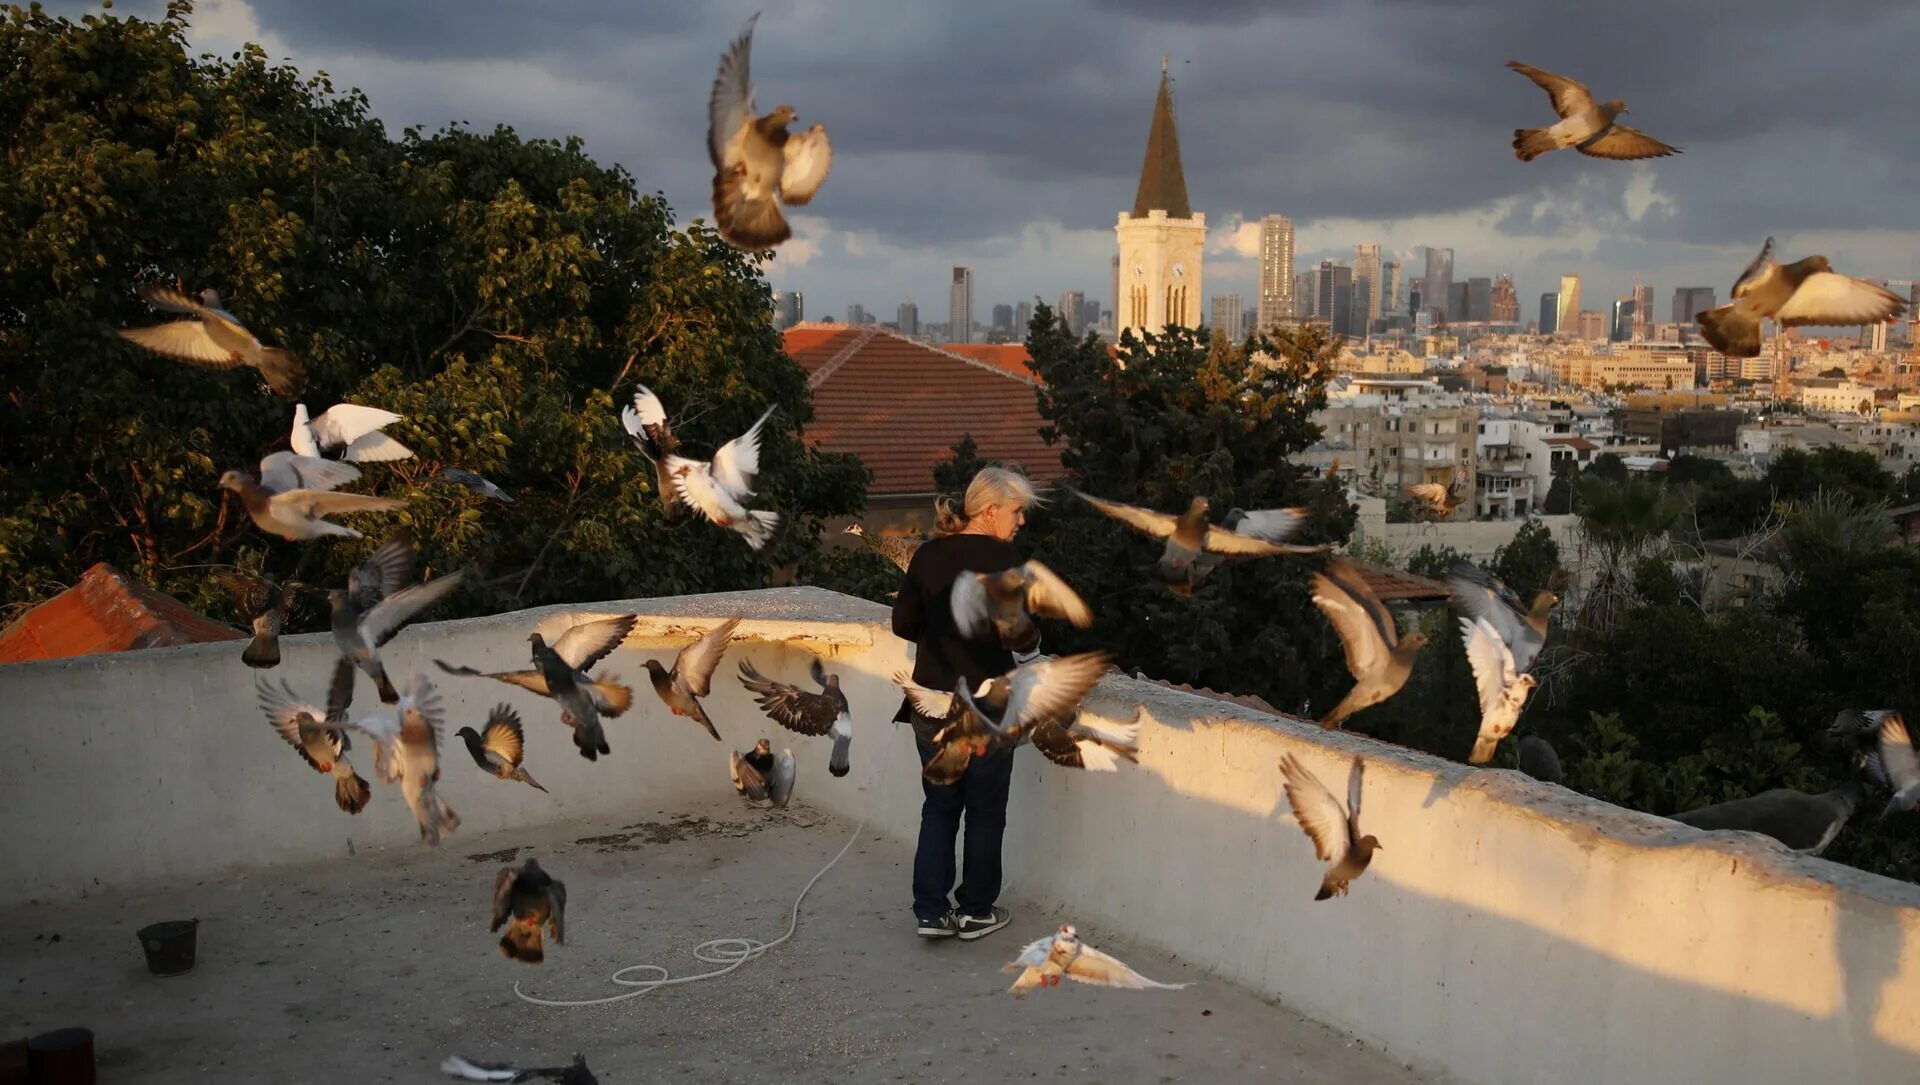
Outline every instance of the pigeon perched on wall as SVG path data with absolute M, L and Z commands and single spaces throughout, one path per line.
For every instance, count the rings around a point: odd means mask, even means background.
M 521 1069 L 507 1064 L 474 1062 L 455 1055 L 450 1056 L 441 1063 L 441 1070 L 453 1077 L 465 1080 L 522 1083 L 538 1080 L 554 1081 L 564 1085 L 598 1085 L 597 1079 L 589 1070 L 582 1055 L 575 1053 L 569 1066 Z
M 1559 601 L 1558 596 L 1549 591 L 1537 591 L 1530 605 L 1523 605 L 1515 592 L 1498 578 L 1469 563 L 1459 562 L 1452 567 L 1447 582 L 1451 592 L 1451 604 L 1469 619 L 1489 622 L 1511 651 L 1516 672 L 1528 671 L 1544 646 L 1552 611 Z
M 1242 557 L 1321 553 L 1330 547 L 1289 545 L 1284 543 L 1304 522 L 1308 511 L 1301 507 L 1243 512 L 1233 529 L 1207 525 L 1208 498 L 1194 497 L 1185 513 L 1175 516 L 1136 506 L 1099 498 L 1074 490 L 1075 494 L 1098 510 L 1148 536 L 1167 541 L 1154 573 L 1179 594 L 1191 594 L 1198 581 L 1214 566 L 1199 563 L 1203 553 Z
M 1038 987 L 1058 986 L 1065 977 L 1087 985 L 1134 989 L 1184 989 L 1188 984 L 1168 984 L 1148 979 L 1117 959 L 1081 942 L 1073 924 L 1064 924 L 1054 935 L 1039 939 L 1024 947 L 1014 961 L 1003 967 L 1002 972 L 1020 973 L 1008 991 L 1017 998 Z
M 817 123 L 798 135 L 786 131 L 798 114 L 790 105 L 781 105 L 765 116 L 755 117 L 750 68 L 751 40 L 757 12 L 722 58 L 710 97 L 708 146 L 715 173 L 713 184 L 713 210 L 719 236 L 738 248 L 756 250 L 771 248 L 790 238 L 791 231 L 778 206 L 806 205 L 827 177 L 831 163 L 831 149 L 824 126 Z
M 1383 848 L 1375 836 L 1362 834 L 1359 823 L 1365 763 L 1355 757 L 1350 770 L 1347 807 L 1343 808 L 1335 796 L 1289 752 L 1280 761 L 1285 793 L 1302 830 L 1315 845 L 1317 858 L 1330 864 L 1314 899 L 1318 901 L 1348 893 L 1349 884 L 1367 870 L 1375 850 Z
M 1744 831 L 1770 836 L 1795 851 L 1818 856 L 1835 839 L 1858 805 L 1865 791 L 1856 777 L 1827 792 L 1810 794 L 1790 789 L 1774 789 L 1754 795 L 1671 815 L 1671 819 L 1703 830 Z
M 813 680 L 824 692 L 814 693 L 766 678 L 746 660 L 739 663 L 742 684 L 757 695 L 755 700 L 770 719 L 797 733 L 813 736 L 831 734 L 833 743 L 829 764 L 830 775 L 843 778 L 850 770 L 850 746 L 852 735 L 850 708 L 837 675 L 827 673 L 821 661 L 815 658 L 808 669 Z
M 292 602 L 292 592 L 267 575 L 253 576 L 232 569 L 215 573 L 215 578 L 234 598 L 244 617 L 250 622 L 253 636 L 242 654 L 243 663 L 254 668 L 273 668 L 282 661 L 278 638 Z
M 408 622 L 452 593 L 464 581 L 464 570 L 408 587 L 401 587 L 410 576 L 416 550 L 410 532 L 402 532 L 389 539 L 350 574 L 348 588 L 329 591 L 332 613 L 331 626 L 338 650 L 375 680 L 383 703 L 398 703 L 399 695 L 387 676 L 377 650 L 390 641 Z
M 1907 302 L 1883 287 L 1835 272 L 1825 256 L 1812 256 L 1784 265 L 1774 259 L 1774 239 L 1769 237 L 1758 255 L 1734 284 L 1729 304 L 1696 314 L 1703 335 L 1714 348 L 1731 357 L 1757 357 L 1761 350 L 1761 320 L 1770 319 L 1783 328 L 1816 325 L 1869 325 L 1893 320 L 1904 314 Z
M 1586 86 L 1574 80 L 1511 60 L 1506 66 L 1532 80 L 1549 94 L 1553 107 L 1561 120 L 1549 127 L 1514 131 L 1513 149 L 1520 160 L 1526 163 L 1548 152 L 1570 146 L 1591 157 L 1620 160 L 1635 160 L 1681 153 L 1679 149 L 1617 122 L 1617 117 L 1630 112 L 1625 102 L 1618 99 L 1596 104 Z
M 703 726 L 718 742 L 723 740 L 698 699 L 710 693 L 712 674 L 741 619 L 736 617 L 721 623 L 677 653 L 671 671 L 650 658 L 646 662 L 653 687 L 660 698 L 676 716 L 686 716 Z
M 324 711 L 299 698 L 284 679 L 276 686 L 262 677 L 255 682 L 259 703 L 276 732 L 301 755 L 302 759 L 314 770 L 333 779 L 337 807 L 350 814 L 358 814 L 371 798 L 370 787 L 346 758 L 352 744 L 342 728 L 352 701 L 355 671 L 350 661 L 337 658 Z
M 669 523 L 680 519 L 685 506 L 667 467 L 667 458 L 678 454 L 680 445 L 672 431 L 663 402 L 643 384 L 635 389 L 632 406 L 622 409 L 622 424 L 637 449 L 655 466 L 656 489 Z
M 625 641 L 639 618 L 635 613 L 577 623 L 561 635 L 549 649 L 560 663 L 570 670 L 571 683 L 593 701 L 594 721 L 583 736 L 578 719 L 570 723 L 576 733 L 576 746 L 585 740 L 582 751 L 609 752 L 598 748 L 604 743 L 604 735 L 598 732 L 598 718 L 617 718 L 632 706 L 632 690 L 611 673 L 594 680 L 587 671 Z M 542 696 L 552 696 L 546 676 L 537 663 L 533 669 L 503 672 L 487 672 L 437 659 L 435 664 L 448 674 L 489 678 L 521 687 Z
M 1410 675 L 1416 655 L 1427 642 L 1425 635 L 1417 630 L 1401 636 L 1392 615 L 1367 586 L 1356 567 L 1344 558 L 1336 557 L 1312 577 L 1312 599 L 1330 621 L 1339 636 L 1355 686 L 1319 723 L 1326 728 L 1335 728 L 1354 713 L 1383 702 L 1399 691 Z
M 845 528 L 845 533 L 854 535 L 862 540 L 868 549 L 889 561 L 904 572 L 910 567 L 912 557 L 925 542 L 926 538 L 917 536 L 908 537 L 885 535 L 877 535 L 867 532 L 862 524 L 855 522 Z
M 436 474 L 437 478 L 452 484 L 460 486 L 482 497 L 499 501 L 504 504 L 511 505 L 518 503 L 510 494 L 494 483 L 477 473 L 457 466 L 443 466 Z
M 1080 629 L 1092 625 L 1093 614 L 1079 595 L 1061 578 L 1039 560 L 1030 560 L 1020 565 L 995 573 L 961 572 L 950 588 L 950 606 L 955 625 L 962 636 L 971 639 L 983 637 L 989 629 L 995 631 L 1002 645 L 1014 653 L 1026 653 L 1037 649 L 1040 634 L 1034 618 L 1040 616 L 1064 619 Z
M 500 941 L 501 952 L 509 958 L 530 964 L 540 964 L 544 958 L 543 926 L 556 944 L 564 944 L 564 915 L 566 892 L 564 884 L 546 873 L 536 859 L 528 858 L 518 871 L 510 867 L 502 868 L 497 875 L 492 902 L 491 931 L 499 931 L 504 924 L 507 928 Z
M 759 470 L 760 434 L 773 409 L 769 408 L 746 433 L 724 444 L 709 462 L 669 454 L 664 461 L 680 499 L 710 522 L 737 531 L 756 552 L 767 543 L 782 518 L 776 512 L 746 509 L 744 502 L 753 495 L 752 482 Z
M 1538 682 L 1532 674 L 1518 672 L 1514 653 L 1488 619 L 1460 618 L 1459 622 L 1466 654 L 1474 677 L 1481 715 L 1478 734 L 1469 758 L 1471 764 L 1486 764 L 1491 760 L 1499 744 L 1517 725 L 1522 710 Z
M 178 290 L 158 284 L 144 284 L 135 291 L 147 303 L 161 309 L 187 314 L 189 318 L 151 327 L 120 329 L 119 336 L 148 350 L 193 364 L 216 368 L 251 367 L 258 370 L 275 393 L 292 399 L 304 390 L 307 373 L 295 353 L 281 348 L 263 346 L 231 313 L 221 308 L 218 294 L 212 289 L 203 290 L 200 302 Z
M 291 450 L 298 455 L 319 458 L 325 450 L 343 449 L 340 460 L 356 462 L 385 462 L 412 458 L 414 454 L 408 447 L 382 432 L 383 427 L 403 420 L 403 415 L 372 407 L 341 403 L 309 420 L 305 404 L 296 404 L 290 439 Z
M 252 521 L 265 532 L 292 541 L 305 541 L 332 534 L 357 539 L 363 537 L 359 531 L 326 521 L 325 516 L 348 513 L 393 511 L 405 507 L 404 501 L 367 495 L 332 492 L 335 488 L 360 478 L 360 470 L 343 462 L 304 457 L 283 450 L 261 459 L 259 482 L 238 469 L 225 471 L 218 482 L 219 489 L 235 492 Z
M 524 734 L 519 716 L 509 705 L 502 703 L 492 709 L 481 733 L 470 727 L 461 727 L 454 733 L 463 740 L 470 755 L 481 770 L 499 779 L 522 782 L 542 791 L 548 791 L 527 773 L 522 764 L 524 753 Z

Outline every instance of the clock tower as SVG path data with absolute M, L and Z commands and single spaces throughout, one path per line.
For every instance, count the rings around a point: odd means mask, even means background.
M 1168 323 L 1197 328 L 1202 322 L 1202 276 L 1206 231 L 1205 216 L 1191 209 L 1182 171 L 1167 63 L 1163 57 L 1162 76 L 1153 113 L 1144 163 L 1132 213 L 1120 212 L 1116 228 L 1119 253 L 1119 280 L 1115 302 L 1115 328 L 1120 332 L 1161 332 Z

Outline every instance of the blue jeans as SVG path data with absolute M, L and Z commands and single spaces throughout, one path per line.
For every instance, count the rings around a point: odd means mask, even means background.
M 920 921 L 938 921 L 952 907 L 963 915 L 988 918 L 1000 892 L 1002 880 L 1002 845 L 1013 762 L 1013 748 L 1002 748 L 984 757 L 973 757 L 958 783 L 940 786 L 923 781 L 924 798 L 913 873 L 914 912 Z M 956 873 L 955 846 L 965 815 L 964 875 L 950 905 L 948 895 L 954 885 Z M 920 763 L 924 766 L 937 752 L 922 733 L 922 727 L 913 728 Z

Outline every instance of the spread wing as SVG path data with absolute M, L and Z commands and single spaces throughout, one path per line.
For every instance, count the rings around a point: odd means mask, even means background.
M 409 532 L 401 531 L 381 544 L 349 574 L 348 589 L 355 606 L 363 611 L 370 609 L 383 599 L 401 589 L 410 577 L 416 554 L 414 542 Z
M 1032 942 L 1024 947 L 1013 961 L 1003 967 L 1003 971 L 1017 971 L 1027 968 L 1038 968 L 1046 963 L 1056 936 L 1049 935 Z
M 628 614 L 574 625 L 553 643 L 552 650 L 574 670 L 584 672 L 590 669 L 625 640 L 637 622 L 638 614 Z
M 1141 975 L 1116 958 L 1087 946 L 1083 942 L 1079 951 L 1067 966 L 1066 974 L 1077 981 L 1092 985 L 1131 989 L 1147 989 L 1152 988 L 1175 989 L 1184 988 L 1187 984 L 1167 984 L 1151 980 Z
M 463 570 L 394 592 L 361 618 L 361 628 L 366 639 L 377 647 L 385 644 L 405 625 L 421 612 L 437 603 L 453 592 L 463 580 L 465 574 Z
M 356 678 L 356 668 L 352 660 L 342 654 L 336 660 L 328 694 L 326 719 L 330 723 L 337 723 L 345 719 L 352 702 Z
M 361 478 L 361 470 L 346 462 L 299 455 L 290 451 L 279 451 L 264 457 L 260 462 L 260 480 L 263 487 L 276 493 L 297 490 L 329 491 Z
M 1455 566 L 1447 582 L 1452 593 L 1452 603 L 1469 618 L 1489 623 L 1500 639 L 1510 646 L 1521 644 L 1532 638 L 1532 631 L 1525 623 L 1519 599 L 1505 583 L 1476 567 L 1461 563 Z
M 542 696 L 551 696 L 544 674 L 537 670 L 505 672 L 483 672 L 468 666 L 450 664 L 443 660 L 435 659 L 434 663 L 447 673 L 459 676 L 473 676 L 490 678 L 518 686 Z
M 756 801 L 765 801 L 768 796 L 767 782 L 764 776 L 737 751 L 730 750 L 730 773 L 737 788 L 747 797 Z
M 183 320 L 150 327 L 121 329 L 117 332 L 121 337 L 148 350 L 185 362 L 217 368 L 232 368 L 246 364 L 243 358 L 219 346 L 212 340 L 200 320 Z
M 753 102 L 750 75 L 750 57 L 752 32 L 759 16 L 757 12 L 747 22 L 743 30 L 722 57 L 710 95 L 708 144 L 712 163 L 717 169 L 725 168 L 728 146 L 742 127 L 752 121 Z
M 1081 702 L 1106 672 L 1110 658 L 1105 652 L 1091 652 L 1057 658 L 1047 658 L 1016 668 L 1010 679 L 1011 690 L 1002 721 L 1003 725 L 1026 725 L 1041 721 L 1069 719 Z
M 256 679 L 256 691 L 259 704 L 276 733 L 299 753 L 309 765 L 317 770 L 318 766 L 306 749 L 301 730 L 303 726 L 310 729 L 321 722 L 321 710 L 301 700 L 284 680 L 276 684 L 263 679 Z
M 962 571 L 954 580 L 949 590 L 949 602 L 956 629 L 964 638 L 973 639 L 985 636 L 990 624 L 988 589 L 986 583 L 989 574 Z
M 1281 763 L 1285 793 L 1302 829 L 1313 842 L 1319 859 L 1337 864 L 1346 857 L 1351 841 L 1347 813 L 1329 790 L 1290 753 L 1283 756 Z
M 1775 247 L 1775 239 L 1771 236 L 1766 239 L 1760 252 L 1736 280 L 1730 292 L 1730 297 L 1736 299 L 1742 295 L 1743 289 L 1762 275 L 1772 261 Z
M 744 659 L 739 664 L 742 685 L 759 695 L 756 700 L 767 716 L 788 729 L 807 735 L 820 735 L 828 732 L 839 715 L 838 707 L 822 694 L 805 692 L 792 685 L 768 679 Z
M 1834 272 L 1816 272 L 1805 279 L 1775 315 L 1776 322 L 1786 327 L 1813 325 L 1852 325 L 1882 323 L 1897 316 L 1905 309 L 1905 303 L 1896 295 L 1880 286 Z
M 1423 483 L 1404 486 L 1404 490 L 1409 496 L 1436 507 L 1444 507 L 1450 495 L 1449 487 L 1436 483 Z
M 1909 732 L 1900 713 L 1888 712 L 1883 718 L 1878 735 L 1878 749 L 1885 774 L 1890 778 L 1895 788 L 1901 790 L 1920 782 L 1920 755 L 1916 754 Z
M 741 618 L 735 617 L 720 624 L 696 641 L 682 649 L 675 659 L 674 669 L 696 696 L 705 696 L 710 692 L 711 677 Z
M 790 136 L 783 149 L 784 163 L 780 179 L 781 198 L 784 203 L 795 206 L 806 205 L 829 174 L 831 162 L 831 149 L 824 126 L 816 123 L 803 133 Z
M 1560 117 L 1565 118 L 1592 108 L 1594 104 L 1589 91 L 1585 85 L 1569 78 L 1515 61 L 1508 61 L 1507 67 L 1525 76 L 1548 93 L 1554 109 Z
M 509 765 L 519 765 L 523 759 L 524 738 L 522 724 L 517 714 L 509 705 L 502 703 L 492 709 L 481 733 L 482 746 Z
M 1340 637 L 1350 672 L 1357 678 L 1374 673 L 1387 662 L 1387 656 L 1397 639 L 1392 620 L 1378 600 L 1357 579 L 1339 576 L 1337 567 L 1345 563 L 1330 563 L 1326 571 L 1312 576 L 1312 599 L 1328 618 Z
M 1361 835 L 1359 824 L 1364 775 L 1364 762 L 1356 756 L 1350 769 L 1348 795 L 1348 826 L 1352 839 L 1358 839 Z
M 666 458 L 666 465 L 680 498 L 712 523 L 729 522 L 744 512 L 717 481 L 709 464 L 672 455 Z
M 393 412 L 373 407 L 342 403 L 334 406 L 311 420 L 309 424 L 317 441 L 325 447 L 350 445 L 392 423 L 401 421 L 403 416 Z
M 918 686 L 905 672 L 894 674 L 893 680 L 903 691 L 917 714 L 935 720 L 943 720 L 952 712 L 954 695 Z
M 1087 628 L 1092 624 L 1093 616 L 1083 599 L 1060 577 L 1038 560 L 1029 560 L 1024 567 L 1027 583 L 1025 604 L 1029 612 L 1038 615 L 1061 618 L 1080 628 Z
M 1155 538 L 1166 538 L 1172 535 L 1178 524 L 1175 516 L 1140 507 L 1099 498 L 1077 491 L 1072 491 L 1103 513 Z
M 1459 621 L 1468 660 L 1473 673 L 1481 712 L 1485 715 L 1500 699 L 1506 690 L 1517 678 L 1512 652 L 1493 624 L 1487 620 L 1462 617 Z
M 1264 539 L 1271 542 L 1282 542 L 1292 536 L 1305 521 L 1309 511 L 1302 507 L 1285 508 L 1241 512 L 1239 520 L 1228 529 L 1234 533 Z
M 712 461 L 712 474 L 715 481 L 739 501 L 753 494 L 752 481 L 759 470 L 760 440 L 761 430 L 773 411 L 771 406 L 746 433 L 726 443 L 715 454 Z
M 496 878 L 496 884 L 492 899 L 491 918 L 491 929 L 496 930 L 508 921 L 511 914 L 511 897 L 518 874 L 514 868 L 506 867 L 500 870 Z
M 1213 553 L 1233 555 L 1264 556 L 1288 552 L 1289 548 L 1273 541 L 1237 531 L 1227 530 L 1218 526 L 1209 526 L 1204 537 L 1205 550 Z
M 388 511 L 404 507 L 405 501 L 368 495 L 303 489 L 297 489 L 274 495 L 272 502 L 277 509 L 288 509 L 305 518 L 317 518 L 336 514 L 369 511 Z
M 1653 138 L 1634 128 L 1616 122 L 1597 137 L 1577 145 L 1579 151 L 1593 157 L 1616 160 L 1635 160 L 1679 154 L 1680 149 Z

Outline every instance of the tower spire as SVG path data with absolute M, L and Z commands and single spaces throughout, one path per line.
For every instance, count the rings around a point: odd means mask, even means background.
M 1167 56 L 1162 57 L 1162 75 L 1152 118 L 1144 162 L 1133 211 L 1133 217 L 1145 218 L 1151 210 L 1163 210 L 1169 218 L 1193 218 L 1184 178 L 1175 123 Z

